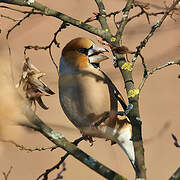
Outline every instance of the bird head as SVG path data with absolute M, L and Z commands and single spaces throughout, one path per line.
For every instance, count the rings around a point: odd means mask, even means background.
M 94 42 L 86 38 L 78 38 L 71 40 L 64 48 L 62 52 L 63 59 L 69 64 L 77 68 L 85 68 L 89 66 L 89 64 L 98 64 L 102 61 L 107 59 L 109 58 L 102 53 L 107 52 L 109 51 L 104 48 L 100 47 L 99 47 L 94 44 Z

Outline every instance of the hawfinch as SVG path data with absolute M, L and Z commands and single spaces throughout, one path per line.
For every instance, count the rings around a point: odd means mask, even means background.
M 59 66 L 59 95 L 60 103 L 64 112 L 68 118 L 80 131 L 86 138 L 96 137 L 103 138 L 110 140 L 115 143 L 118 143 L 127 155 L 135 169 L 135 159 L 133 143 L 131 140 L 132 132 L 132 128 L 125 116 L 123 120 L 122 117 L 117 115 L 118 113 L 118 101 L 116 96 L 114 92 L 118 92 L 116 88 L 112 82 L 108 77 L 99 67 L 99 63 L 104 60 L 109 58 L 102 53 L 107 51 L 106 49 L 96 46 L 91 40 L 84 38 L 77 38 L 72 40 L 63 48 Z M 108 118 L 99 124 L 99 122 L 108 112 L 109 114 Z M 119 93 L 122 106 L 126 107 L 124 100 Z M 99 125 L 97 126 L 97 122 Z

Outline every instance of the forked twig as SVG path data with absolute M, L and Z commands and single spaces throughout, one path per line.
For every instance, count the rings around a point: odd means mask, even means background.
M 3 172 L 4 180 L 8 180 L 8 178 L 13 168 L 12 166 L 11 166 L 7 173 Z

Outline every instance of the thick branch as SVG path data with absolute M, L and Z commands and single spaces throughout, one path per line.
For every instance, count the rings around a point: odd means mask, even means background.
M 37 126 L 38 131 L 47 138 L 55 144 L 60 147 L 66 151 L 71 155 L 90 168 L 107 179 L 116 180 L 125 180 L 128 179 L 118 174 L 112 170 L 102 164 L 87 154 L 81 150 L 75 145 L 71 143 L 61 134 L 54 131 L 41 121 L 40 118 L 31 111 L 30 111 L 28 106 L 27 105 L 27 110 L 25 110 L 25 115 L 26 115 L 33 125 Z
M 133 134 L 132 139 L 134 145 L 135 155 L 135 163 L 137 167 L 136 172 L 136 177 L 139 178 L 146 179 L 146 171 L 144 157 L 144 151 L 142 137 L 142 127 L 140 118 L 139 107 L 139 96 L 138 94 L 133 97 L 129 97 L 128 100 L 129 100 L 129 104 L 133 104 L 133 109 L 129 112 L 128 117 L 130 119 L 132 126 L 132 130 Z M 117 59 L 118 59 L 118 65 L 123 77 L 125 83 L 125 87 L 128 95 L 131 90 L 135 90 L 134 82 L 133 79 L 132 75 L 132 71 L 126 70 L 121 68 L 124 63 L 126 63 L 126 62 L 125 58 L 121 55 L 119 54 L 115 54 Z
M 44 5 L 36 1 L 33 2 L 35 3 L 29 3 L 29 1 L 21 0 L 1 0 L 0 3 L 14 4 L 15 5 L 22 6 L 31 7 L 42 12 L 44 15 L 48 16 L 52 16 L 57 18 L 61 20 L 71 24 L 84 30 L 86 30 L 86 31 L 96 35 L 104 39 L 108 39 L 110 43 L 111 36 L 111 33 L 105 31 L 97 28 L 88 24 L 86 24 L 79 20 L 73 18 L 55 10 L 51 9 Z
M 133 97 L 128 97 L 129 103 L 129 104 L 133 104 L 133 109 L 129 112 L 128 117 L 130 119 L 132 126 L 132 139 L 134 147 L 135 153 L 136 174 L 136 177 L 142 179 L 146 179 L 146 171 L 144 157 L 144 151 L 142 137 L 142 129 L 140 117 L 139 108 L 139 96 L 138 94 Z M 123 55 L 124 54 L 120 54 L 115 50 L 114 49 L 113 53 L 117 61 L 117 63 L 123 77 L 127 94 L 132 91 L 137 90 L 135 88 L 131 70 L 122 69 L 121 67 L 126 63 L 126 61 Z M 132 6 L 133 0 L 128 0 L 126 4 L 126 6 L 123 10 L 123 16 L 118 30 L 116 34 L 116 45 L 119 45 L 119 42 L 122 38 L 123 32 L 128 20 L 128 16 L 131 8 Z

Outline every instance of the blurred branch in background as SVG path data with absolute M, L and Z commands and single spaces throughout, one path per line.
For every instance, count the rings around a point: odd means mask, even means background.
M 9 176 L 12 171 L 13 167 L 11 166 L 7 173 L 3 172 L 4 180 L 8 180 Z

